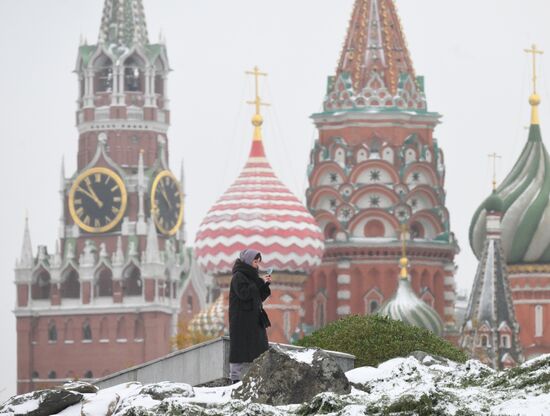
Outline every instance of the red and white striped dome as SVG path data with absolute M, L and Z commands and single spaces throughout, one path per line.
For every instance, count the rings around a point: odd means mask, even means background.
M 262 118 L 257 113 L 252 120 L 255 127 L 254 138 L 249 158 L 241 174 L 210 210 L 200 226 L 195 241 L 197 260 L 200 266 L 209 274 L 229 274 L 241 250 L 252 247 L 262 253 L 262 268 L 274 267 L 275 272 L 307 273 L 321 262 L 324 246 L 322 234 L 314 218 L 301 203 L 276 176 L 265 155 L 261 135 Z

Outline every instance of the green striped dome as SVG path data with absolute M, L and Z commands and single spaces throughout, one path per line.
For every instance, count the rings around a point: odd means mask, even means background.
M 518 160 L 510 173 L 496 190 L 496 195 L 503 201 L 501 226 L 502 230 L 502 245 L 507 264 L 539 263 L 550 263 L 550 157 L 542 141 L 540 127 L 537 123 L 530 126 L 529 139 Z M 481 256 L 486 235 L 486 211 L 488 199 L 477 210 L 473 217 L 470 228 L 470 244 L 477 258 Z
M 398 288 L 396 294 L 385 303 L 381 307 L 377 314 L 381 316 L 386 316 L 394 320 L 399 320 L 411 325 L 423 328 L 430 330 L 437 335 L 441 335 L 443 331 L 443 324 L 437 312 L 430 306 L 419 298 L 414 292 L 411 286 L 409 279 L 400 279 Z

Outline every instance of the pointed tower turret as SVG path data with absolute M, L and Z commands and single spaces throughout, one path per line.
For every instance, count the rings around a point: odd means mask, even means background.
M 98 42 L 101 44 L 123 46 L 130 47 L 134 45 L 144 45 L 148 43 L 148 36 L 143 5 L 142 0 L 106 0 L 104 6 L 103 13 Z
M 323 111 L 311 116 L 319 132 L 308 166 L 309 187 L 306 193 L 308 207 L 325 233 L 326 248 L 321 267 L 317 269 L 306 289 L 306 299 L 314 299 L 306 308 L 305 319 L 314 329 L 348 314 L 373 313 L 394 294 L 398 284 L 395 267 L 400 258 L 399 226 L 406 223 L 412 236 L 409 249 L 411 285 L 423 293 L 423 299 L 428 298 L 444 323 L 446 337 L 455 342 L 458 337 L 458 329 L 454 323 L 455 273 L 454 257 L 459 248 L 451 229 L 449 212 L 445 205 L 445 167 L 443 151 L 434 135 L 435 126 L 439 124 L 440 114 L 427 111 L 423 79 L 416 75 L 393 0 L 356 0 L 340 59 L 334 75 L 329 77 Z M 443 259 L 440 263 L 425 264 L 426 257 Z
M 486 221 L 486 238 L 473 286 L 461 334 L 460 345 L 471 357 L 475 358 L 496 369 L 502 369 L 515 366 L 523 361 L 523 356 L 519 338 L 519 326 L 516 320 L 504 254 L 501 242 L 501 221 L 504 204 L 494 188 L 493 194 L 485 201 Z

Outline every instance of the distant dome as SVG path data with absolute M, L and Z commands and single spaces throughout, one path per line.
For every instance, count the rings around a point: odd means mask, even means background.
M 386 316 L 394 320 L 398 320 L 414 326 L 427 329 L 438 335 L 443 334 L 443 324 L 438 314 L 434 309 L 419 298 L 414 292 L 411 286 L 409 279 L 400 278 L 397 291 L 394 296 L 384 303 L 377 313 L 379 316 Z
M 230 274 L 235 261 L 242 250 L 248 247 L 254 248 L 262 253 L 262 268 L 273 267 L 276 272 L 307 273 L 320 264 L 324 248 L 323 236 L 314 218 L 304 206 L 275 175 L 271 166 L 266 158 L 258 125 L 249 158 L 241 174 L 210 210 L 200 225 L 195 242 L 197 260 L 200 266 L 210 274 Z
M 497 189 L 494 194 L 484 201 L 474 214 L 470 228 L 470 244 L 477 258 L 480 259 L 486 235 L 486 209 L 498 207 L 499 202 L 493 197 L 498 197 L 502 203 L 501 214 L 502 245 L 507 264 L 537 263 L 542 264 L 550 263 L 550 234 L 547 230 L 550 226 L 550 157 L 542 141 L 539 124 L 533 124 L 530 129 L 529 138 L 518 160 L 512 170 Z
M 489 212 L 497 212 L 501 213 L 504 209 L 504 202 L 496 192 L 497 191 L 493 191 L 492 195 L 487 198 L 484 203 L 484 206 L 488 213 Z

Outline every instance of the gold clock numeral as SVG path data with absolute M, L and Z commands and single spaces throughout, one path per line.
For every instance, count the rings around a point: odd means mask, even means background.
M 84 224 L 89 225 L 90 225 L 90 222 L 91 220 L 89 216 L 86 216 L 83 220 Z
M 114 207 L 114 205 L 111 210 L 113 214 L 116 214 L 120 211 L 118 207 Z
M 118 189 L 118 186 L 116 185 L 111 188 L 111 192 L 113 192 Z
M 112 219 L 110 217 L 106 216 L 105 217 L 105 221 L 107 224 L 111 222 Z
M 75 205 L 81 205 L 82 203 L 82 199 L 78 198 L 79 199 L 75 199 L 74 202 Z
M 110 180 L 110 176 L 106 176 L 105 179 L 104 183 L 107 184 L 108 184 Z
M 94 221 L 94 227 L 100 227 L 101 225 L 101 224 L 100 220 L 96 219 Z
M 76 211 L 76 213 L 78 217 L 82 217 L 83 212 L 84 214 L 84 209 L 83 207 L 79 207 Z
M 115 202 L 119 202 L 121 201 L 121 197 L 114 197 L 113 200 Z
M 100 183 L 101 181 L 101 175 L 100 173 L 96 173 L 95 176 L 95 181 L 96 183 Z
M 88 186 L 88 188 L 91 184 L 91 180 L 89 176 L 85 178 L 84 181 Z

